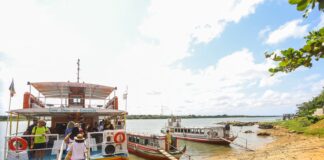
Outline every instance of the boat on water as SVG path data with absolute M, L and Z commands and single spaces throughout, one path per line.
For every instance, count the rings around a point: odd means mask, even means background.
M 179 139 L 197 142 L 221 145 L 228 145 L 234 141 L 237 137 L 237 136 L 232 135 L 230 131 L 230 126 L 223 126 L 203 127 L 185 127 L 181 125 L 181 118 L 172 116 L 172 117 L 168 119 L 167 125 L 160 132 L 164 133 L 168 130 L 173 134 L 171 135 Z
M 9 110 L 10 117 L 9 126 L 9 132 L 5 138 L 4 157 L 0 159 L 10 160 L 25 159 L 23 160 L 35 159 L 34 154 L 37 150 L 43 150 L 45 154 L 44 159 L 55 159 L 59 160 L 64 159 L 67 145 L 64 141 L 65 136 L 64 133 L 67 127 L 67 123 L 72 121 L 81 125 L 79 126 L 89 126 L 83 132 L 86 138 L 85 143 L 88 150 L 86 154 L 89 159 L 102 160 L 128 160 L 127 140 L 125 130 L 126 118 L 127 112 L 118 110 L 118 98 L 116 95 L 117 88 L 103 85 L 77 82 L 28 82 L 29 87 L 29 91 L 24 94 L 23 100 L 23 107 L 20 109 Z M 47 123 L 46 125 L 50 131 L 50 134 L 42 135 L 46 137 L 46 146 L 40 149 L 34 149 L 31 145 L 29 139 L 37 137 L 37 135 L 28 135 L 18 132 L 20 127 L 28 128 L 24 125 L 20 126 L 19 121 L 17 121 L 15 132 L 13 130 L 13 117 L 25 117 L 28 122 L 28 127 L 33 119 L 44 119 Z M 103 120 L 111 122 L 114 127 L 107 130 L 97 130 L 98 123 Z M 32 91 L 37 91 L 37 94 L 32 93 Z
M 128 151 L 133 154 L 146 159 L 153 160 L 169 160 L 168 156 L 170 155 L 175 158 L 178 159 L 184 154 L 186 150 L 186 146 L 185 146 L 180 150 L 176 149 L 178 148 L 178 142 L 176 137 L 172 138 L 171 146 L 168 151 L 166 143 L 166 139 L 164 135 L 157 135 L 151 134 L 149 135 L 145 134 L 131 133 L 127 133 L 127 138 L 128 142 L 127 143 Z

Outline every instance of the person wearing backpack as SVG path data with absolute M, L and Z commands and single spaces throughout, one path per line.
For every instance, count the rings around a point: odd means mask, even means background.
M 29 126 L 28 127 L 24 133 L 22 134 L 25 135 L 31 135 L 32 133 L 32 129 L 36 126 L 37 126 L 38 121 L 37 119 L 33 119 L 33 124 Z M 28 142 L 28 146 L 29 150 L 31 147 L 31 143 L 32 145 L 31 140 L 33 138 L 29 137 L 24 137 L 24 139 Z M 31 159 L 32 159 L 33 155 L 33 151 L 28 151 L 28 158 Z
M 31 145 L 32 143 L 31 148 L 34 149 L 41 149 L 46 148 L 46 138 L 45 134 L 50 134 L 50 133 L 49 129 L 45 126 L 46 124 L 47 123 L 43 120 L 41 118 L 38 122 L 37 126 L 33 127 L 32 131 L 32 135 L 36 135 L 35 136 L 32 140 Z M 45 155 L 45 150 L 36 150 L 35 152 L 34 159 L 37 160 L 43 160 L 43 159 Z

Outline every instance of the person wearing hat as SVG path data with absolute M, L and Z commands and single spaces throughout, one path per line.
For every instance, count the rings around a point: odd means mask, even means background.
M 33 138 L 31 148 L 34 149 L 41 149 L 46 148 L 46 138 L 45 134 L 49 134 L 50 133 L 49 129 L 45 126 L 46 124 L 47 123 L 43 120 L 41 118 L 38 122 L 37 126 L 33 127 L 32 131 L 32 135 L 35 135 L 34 140 Z M 43 159 L 45 155 L 45 150 L 36 150 L 34 159 L 37 160 L 43 160 Z
M 65 156 L 65 160 L 83 160 L 87 159 L 87 150 L 86 146 L 84 142 L 85 139 L 82 134 L 78 134 L 75 138 L 74 136 L 74 142 L 70 145 L 68 149 L 68 153 L 66 157 Z

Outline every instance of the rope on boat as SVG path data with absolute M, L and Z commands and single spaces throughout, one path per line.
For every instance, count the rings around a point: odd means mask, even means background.
M 221 137 L 217 137 L 232 144 L 240 147 L 245 149 L 249 151 L 254 151 L 254 150 L 249 148 L 246 146 L 240 145 L 242 144 L 235 143 L 231 141 Z

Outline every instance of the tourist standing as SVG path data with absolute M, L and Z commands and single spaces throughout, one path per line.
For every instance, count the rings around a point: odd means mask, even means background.
M 172 141 L 172 137 L 170 132 L 169 131 L 168 129 L 166 132 L 165 139 L 166 145 L 166 149 L 167 153 L 170 149 Z
M 71 133 L 73 128 L 74 128 L 75 124 L 73 121 L 69 121 L 67 125 L 67 128 L 66 128 L 64 136 L 66 136 Z
M 28 127 L 24 133 L 24 135 L 31 135 L 32 133 L 33 128 L 36 126 L 37 126 L 38 121 L 37 119 L 33 119 L 33 124 L 29 126 Z M 25 138 L 28 143 L 28 147 L 31 148 L 32 146 L 31 139 L 33 138 L 29 137 L 25 137 L 24 140 Z M 32 159 L 33 155 L 33 151 L 28 151 L 28 155 L 29 159 Z
M 46 124 L 47 123 L 43 120 L 39 120 L 37 126 L 33 127 L 32 131 L 32 135 L 35 135 L 34 139 L 33 139 L 31 144 L 32 144 L 31 148 L 36 149 L 42 149 L 46 148 L 46 135 L 44 134 L 48 134 L 50 133 L 49 129 L 45 126 Z M 35 153 L 35 157 L 34 155 L 35 160 L 43 160 L 43 159 L 45 155 L 45 150 L 36 150 Z
M 70 145 L 68 149 L 68 153 L 65 159 L 68 160 L 68 159 L 75 160 L 83 160 L 87 159 L 87 150 L 86 146 L 84 142 L 85 139 L 82 134 L 79 134 L 74 138 L 74 142 Z
M 111 122 L 112 121 L 108 119 L 107 121 L 106 119 L 104 126 L 104 130 L 114 130 L 114 126 L 113 125 Z
M 64 142 L 68 145 L 73 143 L 74 139 L 80 132 L 79 133 L 79 128 L 78 127 L 74 127 L 71 132 L 72 133 L 70 133 L 64 138 Z

